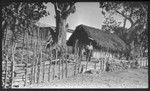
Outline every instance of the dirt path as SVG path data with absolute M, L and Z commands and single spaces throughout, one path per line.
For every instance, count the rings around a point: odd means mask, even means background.
M 80 74 L 76 76 L 67 78 L 62 80 L 58 80 L 50 83 L 42 83 L 38 85 L 33 85 L 23 88 L 148 88 L 148 69 L 128 69 L 128 70 L 117 72 L 105 72 L 98 74 L 87 74 L 89 73 Z

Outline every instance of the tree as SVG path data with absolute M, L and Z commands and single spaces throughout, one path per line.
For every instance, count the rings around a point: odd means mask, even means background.
M 116 34 L 120 36 L 122 35 L 126 35 L 122 37 L 124 37 L 124 41 L 125 41 L 128 46 L 129 44 L 129 49 L 132 49 L 131 46 L 132 43 L 133 45 L 133 49 L 135 48 L 140 45 L 141 45 L 140 47 L 144 47 L 141 44 L 145 43 L 147 43 L 143 41 L 146 41 L 141 39 L 143 39 L 141 35 L 146 36 L 143 38 L 147 39 L 147 32 L 146 34 L 147 28 L 147 13 L 148 7 L 146 3 L 147 2 L 100 2 L 100 8 L 102 8 L 102 14 L 105 15 L 107 13 L 111 15 L 109 16 L 113 16 L 114 14 L 121 15 L 124 19 L 123 24 L 123 28 L 125 28 L 127 20 L 130 22 L 131 26 L 127 29 L 123 29 L 122 33 L 118 33 Z M 110 27 L 108 28 L 110 28 L 114 30 L 117 30 L 115 29 L 114 29 L 115 28 L 111 26 L 113 25 L 104 24 Z
M 52 2 L 53 6 L 54 5 L 55 12 L 56 16 L 55 14 L 56 22 L 56 31 L 57 32 L 53 33 L 53 44 L 55 43 L 56 45 L 56 43 L 64 49 L 66 49 L 66 20 L 68 16 L 72 13 L 74 13 L 76 9 L 75 6 L 75 2 L 67 2 L 63 3 L 59 2 Z

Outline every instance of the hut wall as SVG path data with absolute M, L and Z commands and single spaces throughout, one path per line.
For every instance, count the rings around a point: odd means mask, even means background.
M 92 57 L 97 58 L 104 58 L 108 57 L 112 58 L 113 56 L 111 53 L 102 51 L 94 50 L 93 49 L 92 56 Z

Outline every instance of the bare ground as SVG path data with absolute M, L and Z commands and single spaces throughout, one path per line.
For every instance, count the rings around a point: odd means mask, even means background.
M 130 69 L 122 71 L 114 72 L 104 72 L 97 74 L 91 74 L 87 73 L 79 74 L 75 76 L 73 76 L 60 80 L 55 80 L 50 82 L 46 82 L 38 84 L 35 84 L 28 86 L 22 88 L 44 88 L 42 89 L 48 88 L 46 89 L 53 88 L 148 88 L 148 69 L 144 69 L 140 68 L 138 69 Z

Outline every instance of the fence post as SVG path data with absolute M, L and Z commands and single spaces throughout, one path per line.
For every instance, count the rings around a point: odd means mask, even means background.
M 65 64 L 65 75 L 67 79 L 67 70 L 68 72 L 67 67 L 67 58 L 65 61 L 66 66 Z
M 42 82 L 44 82 L 44 77 L 45 79 L 44 75 L 45 77 L 45 61 L 43 59 L 43 77 Z
M 51 63 L 51 59 L 49 60 L 49 64 L 48 75 L 48 82 L 50 82 L 50 75 Z
M 58 64 L 58 79 L 60 79 L 60 69 L 61 59 L 59 59 Z
M 94 62 L 94 69 L 96 69 L 96 62 Z
M 33 76 L 34 66 L 34 62 L 32 62 L 31 71 L 31 84 L 29 85 L 33 84 Z
M 12 54 L 11 67 L 11 89 L 13 87 L 13 83 L 14 75 L 14 66 L 15 68 L 14 64 L 15 58 L 14 60 L 14 55 L 16 47 L 16 44 L 14 44 L 12 48 Z
M 26 86 L 27 82 L 27 63 L 25 63 L 25 82 L 24 86 Z
M 37 67 L 37 83 L 39 83 L 40 70 L 40 62 L 38 58 Z
M 7 70 L 8 66 L 7 68 L 8 64 L 8 52 L 6 57 L 6 61 L 5 65 L 6 63 L 5 68 L 6 66 L 5 73 L 5 81 L 4 86 L 6 89 L 7 80 L 7 76 L 8 68 Z
M 76 60 L 75 58 L 74 67 L 74 77 L 76 73 Z
M 103 60 L 105 59 L 101 58 L 100 59 L 100 71 L 103 71 Z
M 53 81 L 55 77 L 55 63 L 53 66 Z
M 102 59 L 102 71 L 105 71 L 105 59 Z
M 64 57 L 62 57 L 62 80 L 63 78 L 63 72 L 64 70 L 63 69 Z
M 52 51 L 50 49 L 50 58 L 49 63 L 48 76 L 48 82 L 50 82 L 50 73 L 51 65 L 52 57 L 51 59 L 52 55 Z

